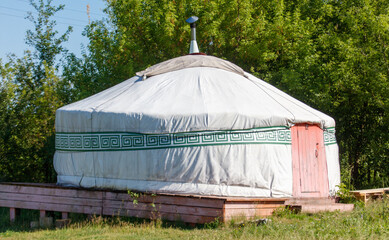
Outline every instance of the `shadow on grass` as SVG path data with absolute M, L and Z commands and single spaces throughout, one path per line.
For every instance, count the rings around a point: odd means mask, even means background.
M 90 218 L 85 214 L 69 213 L 69 217 L 71 220 L 70 226 L 74 226 L 99 225 L 105 224 L 112 225 L 119 225 L 126 224 L 135 226 L 148 225 L 152 224 L 162 228 L 172 228 L 184 230 L 211 228 L 216 228 L 221 224 L 217 219 L 213 222 L 205 224 L 189 224 L 178 220 L 173 222 L 160 219 L 153 220 L 134 217 L 110 216 L 93 216 Z M 29 224 L 33 221 L 39 221 L 39 210 L 20 209 L 20 214 L 16 217 L 16 221 L 13 223 L 10 222 L 9 213 L 9 208 L 0 207 L 0 234 L 8 231 L 17 232 L 32 232 L 43 229 L 47 229 L 47 228 L 31 228 Z M 61 212 L 47 212 L 47 216 L 53 217 L 54 224 L 56 219 L 61 219 Z M 50 229 L 55 229 L 55 226 L 48 228 Z
M 0 234 L 8 231 L 19 232 L 31 232 L 42 229 L 47 229 L 45 228 L 31 228 L 29 224 L 33 221 L 39 221 L 40 214 L 39 210 L 20 209 L 20 213 L 16 218 L 15 222 L 11 223 L 9 213 L 9 208 L 0 207 Z M 85 221 L 87 218 L 87 216 L 83 214 L 75 214 L 71 213 L 70 215 L 74 223 Z M 54 221 L 57 219 L 61 219 L 61 212 L 52 212 L 48 211 L 46 216 L 53 217 Z
M 20 213 L 21 214 L 16 217 L 16 221 L 14 223 L 10 223 L 9 212 L 9 208 L 0 207 L 0 233 L 2 233 L 8 231 L 22 231 L 24 232 L 33 230 L 30 227 L 30 223 L 31 221 L 39 219 L 39 211 L 35 210 L 30 210 L 22 209 L 21 208 Z

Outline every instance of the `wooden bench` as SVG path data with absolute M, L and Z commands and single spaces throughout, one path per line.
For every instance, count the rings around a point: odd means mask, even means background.
M 377 189 L 372 189 L 360 190 L 350 191 L 357 199 L 362 201 L 366 203 L 371 199 L 373 199 L 382 198 L 384 194 L 389 194 L 389 188 L 379 188 Z

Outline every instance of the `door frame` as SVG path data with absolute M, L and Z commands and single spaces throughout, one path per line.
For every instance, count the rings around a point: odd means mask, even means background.
M 301 124 L 297 124 L 291 127 L 292 145 L 292 161 L 293 183 L 293 197 L 298 198 L 323 198 L 329 196 L 329 188 L 328 173 L 326 156 L 325 151 L 324 139 L 323 130 L 319 126 L 306 123 Z M 301 165 L 299 150 L 299 140 L 298 131 L 310 131 L 309 133 L 315 140 L 316 138 L 316 143 L 311 145 L 315 146 L 315 149 L 309 149 L 309 152 L 316 155 L 318 172 L 317 173 L 318 188 L 318 192 L 302 192 L 302 184 L 311 184 L 308 182 L 302 182 L 302 179 L 300 171 L 301 170 L 300 163 Z

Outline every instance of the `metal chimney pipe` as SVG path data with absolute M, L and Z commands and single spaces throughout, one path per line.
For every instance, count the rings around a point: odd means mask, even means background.
M 199 53 L 199 50 L 196 39 L 196 23 L 195 23 L 198 19 L 198 17 L 196 16 L 192 16 L 185 21 L 190 24 L 191 30 L 191 38 L 189 54 L 195 53 Z

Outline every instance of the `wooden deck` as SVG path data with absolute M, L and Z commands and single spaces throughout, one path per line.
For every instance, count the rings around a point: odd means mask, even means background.
M 350 193 L 354 194 L 355 197 L 359 200 L 361 200 L 366 203 L 367 202 L 371 199 L 373 199 L 382 198 L 384 194 L 389 194 L 389 188 L 379 188 L 377 189 L 372 189 L 362 190 L 350 191 Z
M 306 213 L 315 213 L 329 211 L 336 211 L 345 212 L 352 211 L 354 208 L 354 204 L 349 204 L 337 203 L 335 202 L 335 198 L 294 198 L 286 201 L 285 204 L 287 206 L 295 211 Z
M 146 194 L 142 193 L 130 194 L 124 191 L 99 190 L 63 187 L 59 187 L 54 184 L 8 183 L 0 183 L 0 207 L 6 207 L 10 208 L 10 218 L 13 222 L 19 209 L 31 209 L 40 210 L 41 214 L 41 218 L 45 217 L 47 211 L 51 211 L 62 212 L 62 219 L 68 218 L 68 213 L 80 213 L 92 215 L 126 216 L 155 219 L 159 218 L 164 220 L 203 224 L 217 220 L 224 222 L 236 218 L 242 219 L 243 218 L 248 219 L 256 217 L 265 217 L 271 215 L 276 208 L 283 207 L 287 199 L 275 198 L 243 198 L 221 197 L 188 195 L 166 194 Z

